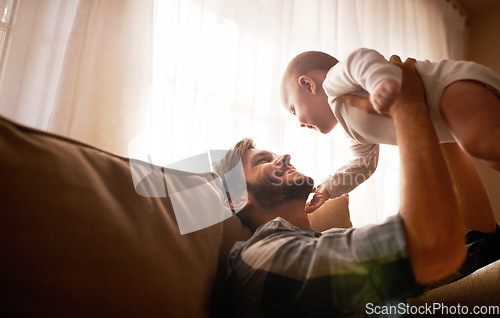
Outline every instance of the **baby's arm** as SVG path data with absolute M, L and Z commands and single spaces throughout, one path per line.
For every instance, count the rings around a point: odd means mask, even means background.
M 327 84 L 331 89 L 330 94 L 336 96 L 355 93 L 356 90 L 363 89 L 370 94 L 370 100 L 379 113 L 386 113 L 398 96 L 402 80 L 402 76 L 401 69 L 394 65 L 389 64 L 387 60 L 379 53 L 373 50 L 362 48 L 351 53 L 345 62 L 340 62 L 332 68 L 327 77 Z
M 355 189 L 359 185 L 369 178 L 376 171 L 379 154 L 379 145 L 375 144 L 361 144 L 353 141 L 353 143 L 350 148 L 353 154 L 353 158 L 348 163 L 336 170 L 335 174 L 323 182 L 323 184 L 327 189 L 330 195 L 330 198 L 335 198 L 348 193 Z
M 315 188 L 315 193 L 310 203 L 306 208 L 306 213 L 311 213 L 321 206 L 328 198 L 335 198 L 348 193 L 362 183 L 372 175 L 377 167 L 379 152 L 379 145 L 375 144 L 361 144 L 354 141 L 350 148 L 351 148 L 354 158 L 337 170 L 333 176 L 331 176 L 325 180 Z
M 333 176 L 331 176 L 315 187 L 315 193 L 310 203 L 306 208 L 307 213 L 313 212 L 330 198 L 335 198 L 352 191 L 372 175 L 377 167 L 378 157 L 379 145 L 369 144 L 361 144 L 356 141 L 352 140 L 351 150 L 354 156 L 348 163 L 338 169 Z

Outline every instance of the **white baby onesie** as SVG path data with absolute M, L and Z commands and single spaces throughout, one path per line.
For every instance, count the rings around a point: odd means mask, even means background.
M 338 97 L 347 94 L 362 96 L 367 96 L 381 79 L 392 79 L 401 84 L 402 80 L 401 68 L 391 64 L 377 51 L 363 48 L 355 51 L 349 55 L 345 62 L 340 62 L 330 69 L 323 84 L 323 88 L 328 96 L 330 106 L 335 116 L 352 143 L 351 148 L 354 158 L 336 171 L 334 175 L 323 181 L 332 198 L 336 197 L 351 191 L 375 172 L 378 157 L 378 144 L 385 144 L 396 145 L 396 140 L 393 123 L 391 118 L 370 114 L 340 101 Z M 500 93 L 500 75 L 489 68 L 473 62 L 463 61 L 441 60 L 437 62 L 425 61 L 416 61 L 415 67 L 421 78 L 424 86 L 430 116 L 440 142 L 455 142 L 454 138 L 447 127 L 441 115 L 439 108 L 439 103 L 445 88 L 455 81 L 464 80 L 473 80 L 481 82 Z

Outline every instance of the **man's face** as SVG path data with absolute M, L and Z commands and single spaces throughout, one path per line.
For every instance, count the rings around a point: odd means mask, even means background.
M 290 155 L 278 156 L 268 151 L 256 149 L 251 149 L 247 151 L 242 159 L 248 191 L 253 197 L 256 203 L 264 207 L 273 207 L 292 200 L 306 200 L 313 187 L 314 183 L 313 179 L 298 172 L 290 163 Z

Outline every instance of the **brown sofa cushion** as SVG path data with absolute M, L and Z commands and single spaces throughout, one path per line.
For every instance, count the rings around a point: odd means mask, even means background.
M 462 309 L 461 313 L 467 311 L 469 315 L 462 315 L 472 317 L 475 309 L 478 311 L 477 317 L 499 317 L 500 311 L 500 261 L 496 261 L 486 266 L 459 280 L 429 291 L 421 296 L 407 300 L 410 305 L 418 308 L 433 307 L 434 304 L 438 305 L 434 311 L 430 311 L 430 314 L 423 314 L 418 317 L 450 317 L 455 315 L 447 314 L 452 310 L 456 310 L 460 305 Z
M 128 160 L 70 140 L 16 125 L 0 118 L 0 206 L 0 286 L 0 316 L 80 317 L 205 317 L 209 311 L 211 294 L 219 264 L 218 257 L 223 235 L 224 222 L 181 236 L 169 197 L 145 197 L 137 194 L 133 184 Z M 145 178 L 138 186 L 147 188 L 149 180 Z

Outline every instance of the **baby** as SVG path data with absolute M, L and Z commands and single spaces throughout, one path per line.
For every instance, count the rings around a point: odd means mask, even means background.
M 315 188 L 315 194 L 306 211 L 310 213 L 320 206 L 329 198 L 334 198 L 351 191 L 373 174 L 377 165 L 379 144 L 397 144 L 391 117 L 368 113 L 363 110 L 347 105 L 345 95 L 353 95 L 369 97 L 374 109 L 381 114 L 387 113 L 391 106 L 398 96 L 402 78 L 400 68 L 387 62 L 383 56 L 374 50 L 360 49 L 350 54 L 344 62 L 339 62 L 333 57 L 323 52 L 313 51 L 301 53 L 290 61 L 283 75 L 281 86 L 281 100 L 285 109 L 297 117 L 302 127 L 310 128 L 325 134 L 330 132 L 339 122 L 352 142 L 351 148 L 354 158 Z M 500 171 L 500 76 L 489 68 L 472 62 L 442 60 L 438 62 L 416 61 L 415 67 L 421 78 L 425 89 L 429 113 L 440 142 L 457 142 L 469 155 L 482 159 L 493 168 Z

